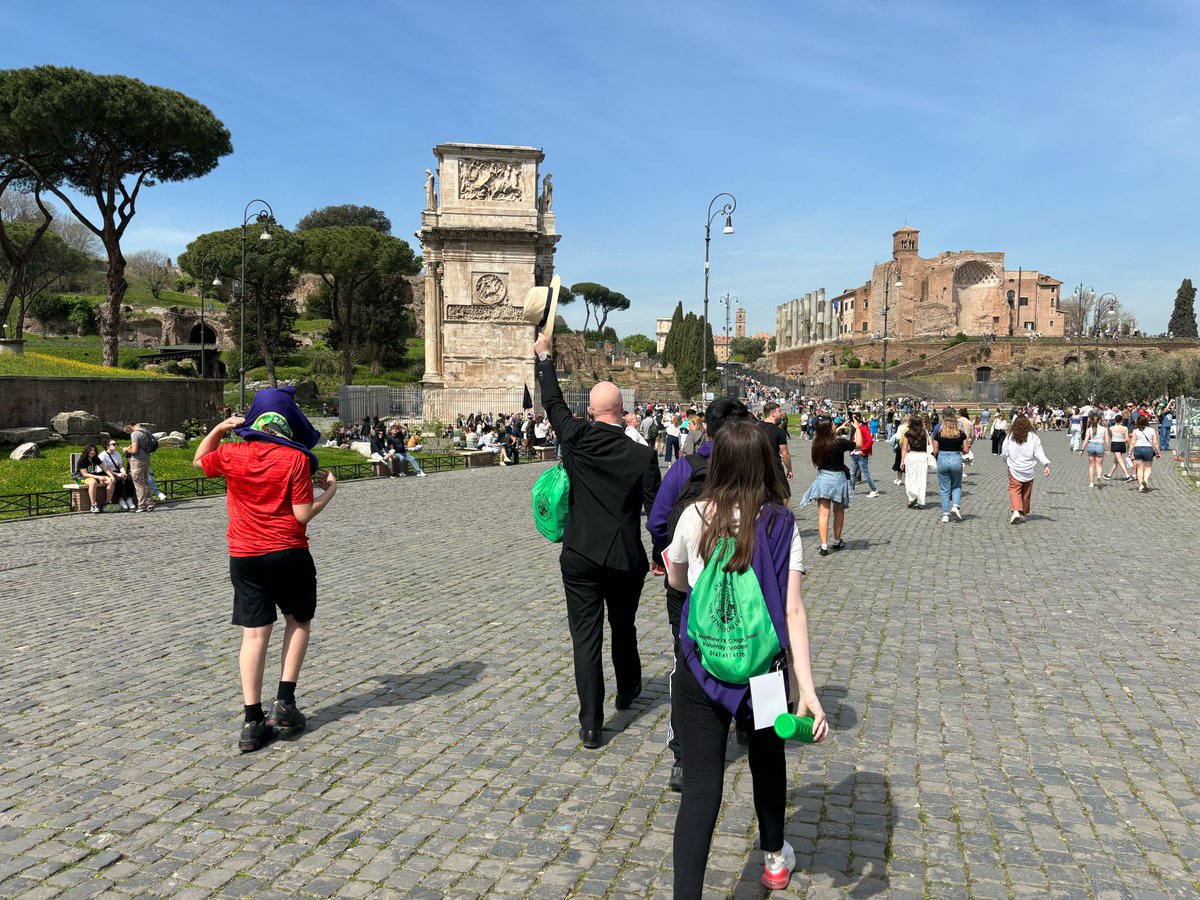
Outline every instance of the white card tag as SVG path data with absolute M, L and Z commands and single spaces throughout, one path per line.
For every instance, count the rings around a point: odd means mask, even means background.
M 760 676 L 750 677 L 751 700 L 754 717 L 754 729 L 758 730 L 773 727 L 776 718 L 781 714 L 788 712 L 784 674 L 781 670 L 776 670 Z

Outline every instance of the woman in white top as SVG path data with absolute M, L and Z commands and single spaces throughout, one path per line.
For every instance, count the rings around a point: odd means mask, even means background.
M 994 413 L 991 419 L 991 431 L 992 451 L 993 455 L 1000 455 L 1001 447 L 1003 441 L 1007 433 L 1008 425 L 1007 419 L 998 408 Z
M 1110 441 L 1109 429 L 1103 425 L 1101 416 L 1094 411 L 1089 418 L 1087 429 L 1084 438 L 1084 447 L 1088 461 L 1088 469 L 1089 487 L 1096 488 L 1100 486 L 1102 479 L 1103 461 L 1105 454 L 1109 451 Z
M 1161 456 L 1157 434 L 1154 429 L 1150 428 L 1148 418 L 1144 416 L 1140 416 L 1132 433 L 1132 452 L 1134 473 L 1139 485 L 1138 492 L 1143 493 L 1148 492 L 1153 460 Z
M 1021 523 L 1030 512 L 1032 488 L 1038 462 L 1042 463 L 1044 477 L 1050 477 L 1050 465 L 1038 436 L 1032 429 L 1028 418 L 1021 413 L 1013 422 L 1010 434 L 1005 439 L 1001 449 L 1001 456 L 1007 461 L 1011 511 L 1010 524 Z
M 666 435 L 666 441 L 664 458 L 669 464 L 680 457 L 681 440 L 682 432 L 680 425 L 680 419 L 678 415 L 668 415 L 663 418 Z
M 99 463 L 113 480 L 112 495 L 109 502 L 116 502 L 123 510 L 132 511 L 136 508 L 136 494 L 132 479 L 126 467 L 116 441 L 109 440 L 106 444 L 104 452 L 99 454 Z

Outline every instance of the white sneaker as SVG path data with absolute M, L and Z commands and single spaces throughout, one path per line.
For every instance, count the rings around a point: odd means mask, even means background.
M 426 477 L 426 473 L 423 471 L 417 473 L 417 477 Z
M 167 499 L 166 495 L 160 491 L 157 495 L 157 500 L 164 503 Z
M 869 498 L 874 498 L 879 496 L 879 492 L 877 490 L 873 490 L 866 496 Z
M 1016 524 L 1022 521 L 1022 514 L 1014 509 L 1011 514 L 1010 520 L 1010 524 Z
M 902 484 L 902 480 L 897 479 L 893 481 L 894 485 L 898 486 Z
M 771 890 L 782 890 L 786 888 L 796 864 L 794 848 L 786 840 L 779 853 L 764 853 L 764 872 L 762 878 L 762 885 Z
M 950 518 L 948 514 L 942 516 L 941 520 L 943 524 L 947 524 L 950 522 Z
M 962 515 L 960 509 L 956 506 L 951 508 L 951 514 L 957 521 L 962 522 Z

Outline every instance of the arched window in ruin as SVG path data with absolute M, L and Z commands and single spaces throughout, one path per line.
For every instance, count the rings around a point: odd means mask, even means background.
M 989 383 L 993 369 L 989 366 L 981 366 L 976 368 L 975 373 L 975 379 L 976 383 Z

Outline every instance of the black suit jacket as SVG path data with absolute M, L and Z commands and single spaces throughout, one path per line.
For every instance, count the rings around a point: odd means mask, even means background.
M 640 516 L 643 511 L 648 515 L 662 480 L 655 451 L 632 440 L 624 434 L 624 426 L 593 422 L 575 418 L 564 401 L 552 360 L 537 361 L 536 369 L 543 405 L 563 448 L 564 465 L 570 477 L 569 512 L 562 545 L 596 563 L 616 569 L 644 573 L 649 567 L 641 535 Z

